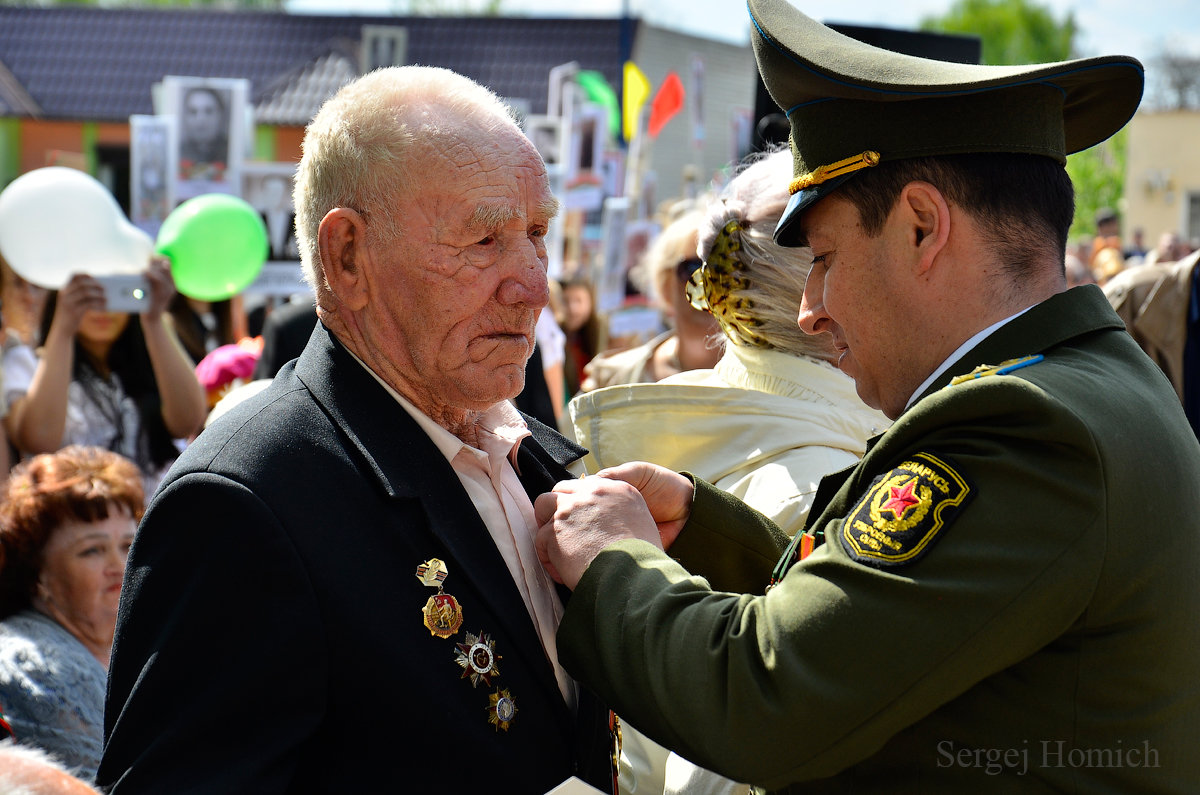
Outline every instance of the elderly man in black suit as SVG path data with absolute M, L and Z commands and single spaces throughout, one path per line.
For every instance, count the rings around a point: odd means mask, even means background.
M 307 278 L 315 290 L 320 321 L 300 359 L 285 366 L 268 389 L 227 413 L 188 448 L 151 502 L 131 553 L 110 672 L 105 751 L 97 782 L 114 793 L 466 791 L 543 793 L 574 776 L 608 790 L 612 784 L 607 712 L 562 670 L 554 641 L 563 603 L 535 557 L 532 498 L 549 488 L 584 451 L 511 407 L 508 400 L 521 391 L 538 313 L 548 304 L 545 233 L 556 208 L 542 160 L 494 94 L 460 75 L 427 67 L 394 67 L 370 73 L 340 90 L 308 125 L 296 188 L 297 224 Z

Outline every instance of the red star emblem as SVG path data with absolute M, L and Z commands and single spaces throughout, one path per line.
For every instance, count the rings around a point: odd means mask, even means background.
M 917 478 L 913 477 L 902 486 L 890 488 L 891 496 L 882 506 L 880 510 L 891 510 L 896 520 L 900 520 L 908 508 L 918 504 L 921 500 L 913 493 Z

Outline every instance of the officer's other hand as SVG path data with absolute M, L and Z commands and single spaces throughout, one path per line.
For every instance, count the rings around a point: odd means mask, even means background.
M 619 540 L 630 538 L 642 539 L 662 548 L 659 532 L 651 513 L 638 490 L 625 480 L 594 476 L 582 479 L 559 482 L 551 492 L 540 495 L 535 502 L 535 514 L 539 527 L 535 543 L 539 558 L 551 576 L 573 590 L 594 558 L 607 546 Z

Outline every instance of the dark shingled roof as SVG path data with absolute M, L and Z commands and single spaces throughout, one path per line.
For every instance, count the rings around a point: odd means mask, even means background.
M 501 96 L 528 100 L 532 113 L 545 113 L 548 70 L 573 60 L 583 69 L 598 69 L 619 90 L 621 66 L 631 51 L 635 21 L 630 19 L 565 19 L 486 17 L 319 16 L 264 12 L 210 11 L 186 9 L 107 9 L 76 7 L 37 8 L 0 6 L 0 115 L 95 121 L 124 121 L 132 114 L 152 114 L 151 86 L 167 75 L 249 78 L 253 104 L 267 111 L 272 123 L 304 124 L 319 104 L 356 64 L 363 25 L 404 26 L 408 32 L 407 63 L 449 67 L 489 86 Z

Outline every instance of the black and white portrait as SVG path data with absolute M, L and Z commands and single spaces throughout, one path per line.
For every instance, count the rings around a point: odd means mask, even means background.
M 161 224 L 174 206 L 174 185 L 175 161 L 177 151 L 175 121 L 173 117 L 165 116 L 133 115 L 130 119 L 131 138 L 130 153 L 131 162 L 130 213 L 132 222 L 152 237 L 156 236 Z
M 547 166 L 554 166 L 563 162 L 565 140 L 563 120 L 558 116 L 530 115 L 525 118 L 525 131 L 527 136 L 541 155 Z
M 269 261 L 296 261 L 300 260 L 294 225 L 295 214 L 292 195 L 296 163 L 259 163 L 249 162 L 243 165 L 243 198 L 259 212 L 266 226 L 269 245 Z
M 178 199 L 184 199 L 208 192 L 237 193 L 245 144 L 246 108 L 248 86 L 246 80 L 167 76 L 163 81 L 165 112 L 176 119 L 178 147 L 176 178 Z

